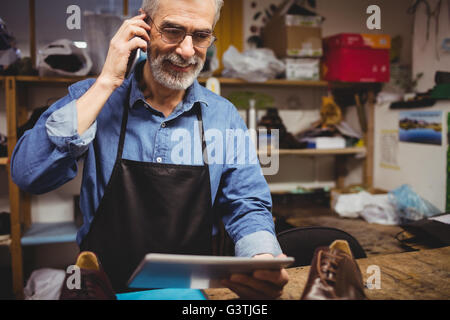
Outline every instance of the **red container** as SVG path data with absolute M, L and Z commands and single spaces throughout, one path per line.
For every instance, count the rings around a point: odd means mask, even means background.
M 357 82 L 389 82 L 390 76 L 390 35 L 358 34 L 350 34 L 346 33 L 324 38 L 323 78 L 328 81 Z

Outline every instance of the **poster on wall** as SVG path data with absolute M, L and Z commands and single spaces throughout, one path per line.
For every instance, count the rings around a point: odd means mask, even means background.
M 387 169 L 400 170 L 398 159 L 398 130 L 381 130 L 380 141 L 380 167 Z
M 446 200 L 446 211 L 450 211 L 450 149 L 449 142 L 447 139 L 447 180 L 446 187 L 447 185 Z M 450 132 L 450 111 L 447 115 L 447 132 Z
M 442 145 L 442 111 L 404 111 L 399 113 L 399 140 L 403 142 L 436 145 Z

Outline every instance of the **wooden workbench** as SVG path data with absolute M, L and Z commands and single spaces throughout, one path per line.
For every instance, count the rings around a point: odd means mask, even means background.
M 367 268 L 372 265 L 379 266 L 381 273 L 380 281 L 381 289 L 365 289 L 367 297 L 374 300 L 383 299 L 406 300 L 411 299 L 450 300 L 450 247 L 444 247 L 442 248 L 394 254 L 378 255 L 363 259 L 358 259 L 357 261 L 362 273 L 364 284 L 373 273 L 367 273 Z M 287 270 L 291 279 L 285 288 L 282 298 L 280 299 L 287 300 L 299 300 L 306 283 L 310 267 L 291 268 Z M 210 300 L 222 300 L 235 299 L 238 297 L 234 293 L 227 289 L 209 289 L 204 291 Z

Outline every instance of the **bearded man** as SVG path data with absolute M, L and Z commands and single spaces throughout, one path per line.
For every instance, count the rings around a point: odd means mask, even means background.
M 275 234 L 271 210 L 271 195 L 252 146 L 247 149 L 238 147 L 246 144 L 234 143 L 233 130 L 248 131 L 236 108 L 230 102 L 201 86 L 196 79 L 203 67 L 208 49 L 215 40 L 213 31 L 223 5 L 223 0 L 144 0 L 140 14 L 124 22 L 111 41 L 107 57 L 101 73 L 96 79 L 87 79 L 69 87 L 68 94 L 50 107 L 41 117 L 33 129 L 26 132 L 15 147 L 11 165 L 13 179 L 20 188 L 31 193 L 39 194 L 55 189 L 77 176 L 78 159 L 84 160 L 80 205 L 84 218 L 84 224 L 78 232 L 77 241 L 82 251 L 91 251 L 96 254 L 117 291 L 126 290 L 126 282 L 145 255 L 152 252 L 161 253 L 212 255 L 212 240 L 220 221 L 234 242 L 235 255 L 259 258 L 283 256 Z M 224 280 L 224 284 L 243 298 L 278 298 L 288 280 L 286 269 L 276 271 L 260 270 L 251 275 L 236 274 Z M 208 132 L 220 132 L 224 140 L 216 144 L 224 146 L 221 161 L 208 162 L 213 155 L 212 144 L 207 144 Z M 137 48 L 147 53 L 147 59 L 136 67 L 129 77 L 125 77 L 130 59 Z M 180 131 L 192 140 L 183 140 L 183 156 L 179 158 L 174 150 L 179 144 Z

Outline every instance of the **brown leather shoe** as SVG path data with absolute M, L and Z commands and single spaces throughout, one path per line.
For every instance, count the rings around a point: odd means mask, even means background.
M 67 282 L 68 278 L 72 275 L 67 274 L 61 290 L 60 300 L 117 300 L 116 296 L 109 279 L 103 270 L 97 257 L 94 252 L 84 251 L 79 254 L 75 265 L 80 268 L 80 287 L 78 288 L 69 289 Z
M 336 240 L 328 247 L 320 247 L 316 249 L 313 258 L 307 282 L 300 300 L 361 300 L 366 299 L 362 277 L 359 267 L 353 257 L 347 241 L 343 240 Z

